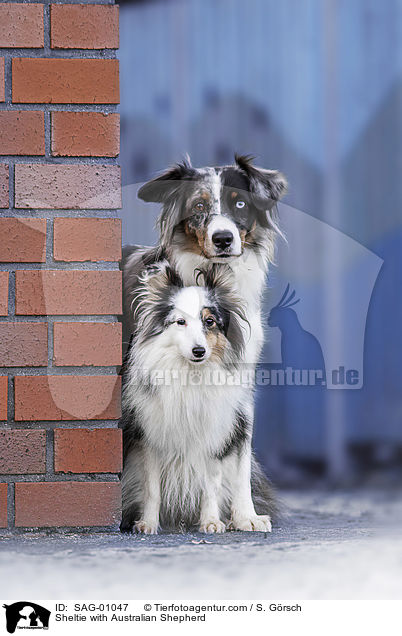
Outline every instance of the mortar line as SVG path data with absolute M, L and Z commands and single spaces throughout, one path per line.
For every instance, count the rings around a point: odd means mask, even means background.
M 15 291 L 16 287 L 15 274 L 15 268 L 11 269 L 7 269 L 5 270 L 1 269 L 1 271 L 8 271 L 9 276 L 8 277 L 8 315 L 3 318 L 9 320 L 14 320 L 15 314 Z
M 44 46 L 40 48 L 32 47 L 16 47 L 14 48 L 0 47 L 0 56 L 9 55 L 10 59 L 26 58 L 45 59 L 77 59 L 90 60 L 94 59 L 103 60 L 113 60 L 117 59 L 116 53 L 116 49 L 82 49 L 78 48 L 66 49 L 57 49 Z
M 49 160 L 52 159 L 51 150 L 51 115 L 48 110 L 44 110 L 44 117 L 45 149 L 45 160 Z
M 8 482 L 7 491 L 7 504 L 8 530 L 14 530 L 15 526 L 15 486 L 14 482 Z
M 118 473 L 62 473 L 64 472 L 56 473 L 54 472 L 48 473 L 46 469 L 46 473 L 13 474 L 1 475 L 2 482 L 11 485 L 16 482 L 29 483 L 35 483 L 47 481 L 53 481 L 63 483 L 70 481 L 78 481 L 82 483 L 91 483 L 103 481 L 114 483 L 118 480 Z M 48 474 L 52 479 L 47 479 Z
M 4 58 L 4 63 L 5 85 L 5 97 L 4 104 L 7 109 L 11 105 L 12 101 L 12 57 L 9 49 L 5 49 L 2 55 Z
M 2 375 L 9 375 L 22 374 L 26 377 L 32 377 L 48 375 L 67 376 L 76 376 L 107 377 L 116 375 L 116 367 L 121 365 L 95 366 L 52 366 L 50 369 L 51 373 L 46 373 L 48 367 L 47 364 L 42 366 L 16 366 L 0 367 Z
M 43 15 L 44 37 L 44 46 L 43 50 L 47 55 L 51 54 L 50 45 L 50 27 L 51 29 L 50 20 L 50 11 L 49 4 L 48 0 L 44 0 Z
M 39 270 L 64 271 L 78 271 L 91 271 L 103 272 L 119 271 L 118 263 L 113 261 L 84 262 L 76 261 L 72 262 L 58 261 L 53 261 L 50 256 L 48 262 L 42 263 L 0 263 L 0 271 L 5 271 L 14 272 L 20 270 L 41 271 Z M 10 264 L 13 268 L 9 267 Z
M 79 428 L 85 426 L 89 431 L 97 428 L 106 429 L 117 429 L 118 419 L 114 420 L 57 420 L 15 421 L 11 421 L 8 423 L 7 430 L 38 430 L 38 426 L 47 430 L 53 430 L 62 426 L 66 428 L 73 429 Z
M 15 183 L 15 177 L 14 162 L 9 160 L 8 159 L 9 181 L 9 209 L 12 209 L 14 203 Z
M 77 315 L 56 315 L 48 316 L 44 315 L 38 316 L 31 316 L 17 315 L 13 317 L 13 323 L 46 322 L 49 320 L 68 322 L 75 323 L 73 322 L 106 323 L 111 323 L 122 322 L 114 315 L 108 315 L 102 316 L 98 315 L 94 316 L 84 315 L 83 316 Z M 9 322 L 10 321 L 8 316 L 0 316 L 0 323 Z
M 13 423 L 14 419 L 14 374 L 8 376 L 7 387 L 8 391 L 7 398 L 7 424 Z
M 116 109 L 118 105 L 109 103 L 101 104 L 67 104 L 45 103 L 10 103 L 9 105 L 4 102 L 0 102 L 0 110 L 13 111 L 37 111 L 52 112 L 56 111 L 81 112 L 97 112 L 107 114 L 112 114 L 114 113 L 119 114 Z
M 54 429 L 46 429 L 46 466 L 45 481 L 48 476 L 54 476 Z

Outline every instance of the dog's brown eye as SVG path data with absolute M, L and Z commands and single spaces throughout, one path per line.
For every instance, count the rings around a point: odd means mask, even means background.
M 179 319 L 176 321 L 178 325 L 184 326 L 186 323 L 187 322 L 183 319 Z
M 215 325 L 215 321 L 214 318 L 210 317 L 209 317 L 205 319 L 205 325 L 209 328 L 213 327 Z
M 201 202 L 197 202 L 195 206 L 195 210 L 202 212 L 204 210 L 205 206 L 205 204 L 204 203 L 200 201 Z
M 245 201 L 241 200 L 237 200 L 235 206 L 239 209 L 243 209 L 246 205 Z

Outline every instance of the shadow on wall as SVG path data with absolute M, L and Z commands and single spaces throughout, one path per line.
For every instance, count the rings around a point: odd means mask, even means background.
M 326 373 L 324 358 L 321 346 L 316 336 L 303 328 L 295 307 L 300 302 L 295 290 L 291 291 L 288 284 L 280 300 L 269 312 L 267 322 L 271 330 L 277 328 L 280 332 L 281 364 L 262 362 L 259 373 L 267 374 L 268 384 L 263 390 L 257 389 L 256 421 L 260 423 L 255 432 L 259 453 L 274 480 L 292 483 L 305 476 L 302 469 L 323 474 L 325 451 L 325 407 Z

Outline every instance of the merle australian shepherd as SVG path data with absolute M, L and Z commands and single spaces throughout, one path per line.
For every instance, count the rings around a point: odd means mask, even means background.
M 280 172 L 256 167 L 248 157 L 236 156 L 234 166 L 196 169 L 186 160 L 141 187 L 137 195 L 147 202 L 160 202 L 163 207 L 159 220 L 160 242 L 156 248 L 126 248 L 123 264 L 125 299 L 125 341 L 133 333 L 124 368 L 123 413 L 121 424 L 124 434 L 123 503 L 122 531 L 156 532 L 159 526 L 175 528 L 196 524 L 203 532 L 222 532 L 227 526 L 239 530 L 270 531 L 274 502 L 272 491 L 252 455 L 251 444 L 253 424 L 253 388 L 226 380 L 223 384 L 211 382 L 211 370 L 224 370 L 230 374 L 240 367 L 253 370 L 259 358 L 263 342 L 261 299 L 268 266 L 273 259 L 275 236 L 277 232 L 276 203 L 286 190 L 286 180 Z M 183 380 L 183 369 L 202 371 L 199 385 Z

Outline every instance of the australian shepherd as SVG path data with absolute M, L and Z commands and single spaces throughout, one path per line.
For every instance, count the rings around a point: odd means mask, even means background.
M 128 342 L 130 335 L 136 331 L 145 293 L 143 278 L 146 271 L 166 261 L 185 286 L 181 293 L 185 297 L 189 286 L 192 295 L 206 293 L 195 289 L 199 273 L 214 264 L 214 269 L 225 269 L 225 287 L 240 300 L 248 327 L 248 335 L 242 347 L 237 348 L 237 364 L 252 371 L 257 363 L 263 344 L 263 332 L 261 312 L 262 295 L 269 263 L 273 261 L 275 238 L 279 231 L 276 216 L 276 204 L 286 190 L 286 178 L 279 172 L 254 166 L 250 157 L 235 156 L 235 163 L 231 166 L 196 168 L 187 160 L 174 166 L 139 189 L 138 196 L 145 201 L 161 203 L 162 210 L 159 220 L 160 240 L 158 246 L 153 248 L 131 247 L 125 249 L 123 264 L 124 292 L 124 341 Z M 225 392 L 225 398 L 211 391 L 211 402 L 207 402 L 206 396 L 197 386 L 185 394 L 189 405 L 171 415 L 182 432 L 189 423 L 186 412 L 198 392 L 203 402 L 196 401 L 200 409 L 198 423 L 212 434 L 208 424 L 218 422 L 209 413 L 226 412 L 229 395 L 234 404 L 229 413 L 238 413 L 230 420 L 233 431 L 245 430 L 246 434 L 237 436 L 236 452 L 229 454 L 234 470 L 230 473 L 231 511 L 231 528 L 242 530 L 268 530 L 271 524 L 264 513 L 262 520 L 254 508 L 251 485 L 254 462 L 251 449 L 254 403 L 253 388 L 248 385 L 236 390 Z M 122 521 L 122 529 L 132 526 L 134 519 L 128 511 Z M 199 527 L 216 531 L 215 525 L 201 523 Z M 129 482 L 123 474 L 123 488 L 127 494 Z M 166 387 L 166 398 L 170 391 L 178 399 L 172 387 Z M 237 409 L 237 395 L 241 395 L 241 410 Z M 202 361 L 206 368 L 215 358 Z M 158 315 L 157 304 L 154 304 L 155 320 Z M 228 339 L 224 350 L 233 346 Z M 156 418 L 153 425 L 160 426 L 160 419 Z M 139 510 L 129 504 L 126 510 Z M 123 418 L 124 429 L 127 416 L 126 411 Z M 125 465 L 131 462 L 126 454 Z M 190 364 L 199 365 L 193 360 Z
M 197 526 L 200 532 L 221 533 L 229 525 L 235 529 L 271 531 L 270 517 L 274 502 L 270 487 L 256 461 L 252 456 L 248 480 L 251 485 L 251 498 L 242 490 L 245 476 L 239 474 L 239 456 L 246 442 L 250 443 L 252 431 L 252 413 L 247 388 L 240 378 L 242 356 L 249 329 L 241 302 L 234 292 L 230 273 L 215 267 L 201 274 L 204 286 L 184 286 L 182 279 L 165 261 L 143 272 L 136 289 L 136 324 L 127 358 L 123 394 L 124 469 L 122 474 L 123 508 L 122 531 L 157 532 L 159 527 L 176 529 Z

